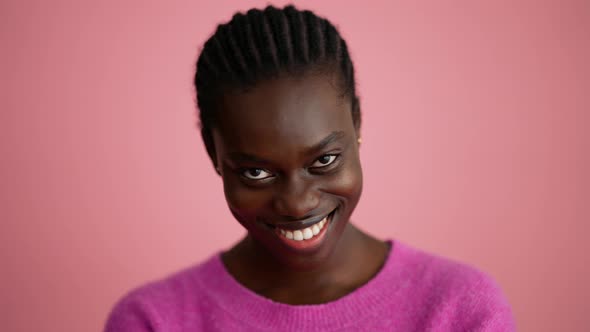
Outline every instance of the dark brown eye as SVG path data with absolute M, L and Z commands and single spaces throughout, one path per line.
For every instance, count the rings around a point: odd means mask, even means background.
M 324 155 L 317 159 L 312 166 L 312 167 L 317 168 L 325 167 L 331 164 L 335 161 L 338 156 L 333 154 L 326 154 L 328 155 Z
M 271 174 L 263 169 L 253 168 L 251 169 L 243 170 L 242 175 L 245 177 L 252 180 L 260 180 L 265 179 L 271 176 Z

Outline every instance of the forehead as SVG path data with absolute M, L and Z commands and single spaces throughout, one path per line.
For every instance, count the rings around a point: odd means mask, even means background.
M 334 131 L 343 131 L 351 135 L 354 131 L 349 99 L 342 96 L 335 81 L 328 76 L 315 75 L 296 78 L 288 77 L 280 78 L 262 82 L 250 90 L 225 96 L 214 133 L 216 142 L 222 143 L 225 150 L 262 154 L 267 154 L 278 150 L 291 154 L 295 153 L 307 146 L 313 146 Z

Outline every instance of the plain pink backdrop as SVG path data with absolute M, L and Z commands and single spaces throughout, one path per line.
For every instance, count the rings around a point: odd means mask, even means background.
M 296 1 L 297 6 L 314 9 L 337 24 L 348 42 L 357 71 L 363 114 L 363 143 L 361 151 L 365 177 L 364 196 L 352 220 L 380 238 L 394 238 L 426 250 L 469 263 L 493 275 L 507 293 L 521 331 L 590 331 L 589 243 L 590 95 L 590 1 L 540 1 L 434 1 L 430 3 L 379 1 Z M 197 52 L 217 23 L 229 19 L 235 11 L 267 4 L 263 1 L 4 1 L 0 2 L 0 221 L 0 310 L 2 331 L 99 331 L 114 302 L 131 288 L 191 265 L 234 243 L 244 232 L 227 211 L 220 182 L 209 163 L 196 128 L 196 113 L 191 83 Z

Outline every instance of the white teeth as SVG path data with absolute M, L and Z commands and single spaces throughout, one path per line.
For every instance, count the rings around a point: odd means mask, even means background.
M 317 224 L 315 226 L 314 224 L 311 228 L 313 235 L 317 235 L 319 233 L 320 229 Z
M 293 232 L 293 239 L 296 241 L 302 241 L 303 239 L 303 232 L 302 234 L 301 230 L 297 230 Z
M 288 239 L 297 241 L 301 241 L 310 239 L 319 234 L 320 232 L 327 222 L 327 217 L 321 221 L 305 229 L 292 231 L 280 229 L 279 230 L 282 235 Z

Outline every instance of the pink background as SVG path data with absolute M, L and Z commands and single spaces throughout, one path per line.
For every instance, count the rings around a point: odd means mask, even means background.
M 296 1 L 300 7 L 311 8 L 335 22 L 349 43 L 358 74 L 364 120 L 362 154 L 366 182 L 364 194 L 354 218 L 361 227 L 381 238 L 393 238 L 473 265 L 493 275 L 507 293 L 521 331 L 590 331 L 590 273 L 588 253 L 590 120 L 590 1 L 545 2 L 483 1 L 412 2 L 364 1 L 345 6 L 342 1 Z M 130 288 L 193 264 L 236 241 L 244 233 L 225 207 L 220 179 L 213 173 L 198 134 L 191 82 L 197 51 L 218 22 L 229 19 L 235 10 L 264 5 L 266 1 L 158 1 L 9 1 L 0 3 L 0 103 L 0 191 L 1 327 L 2 331 L 99 331 L 113 303 Z

